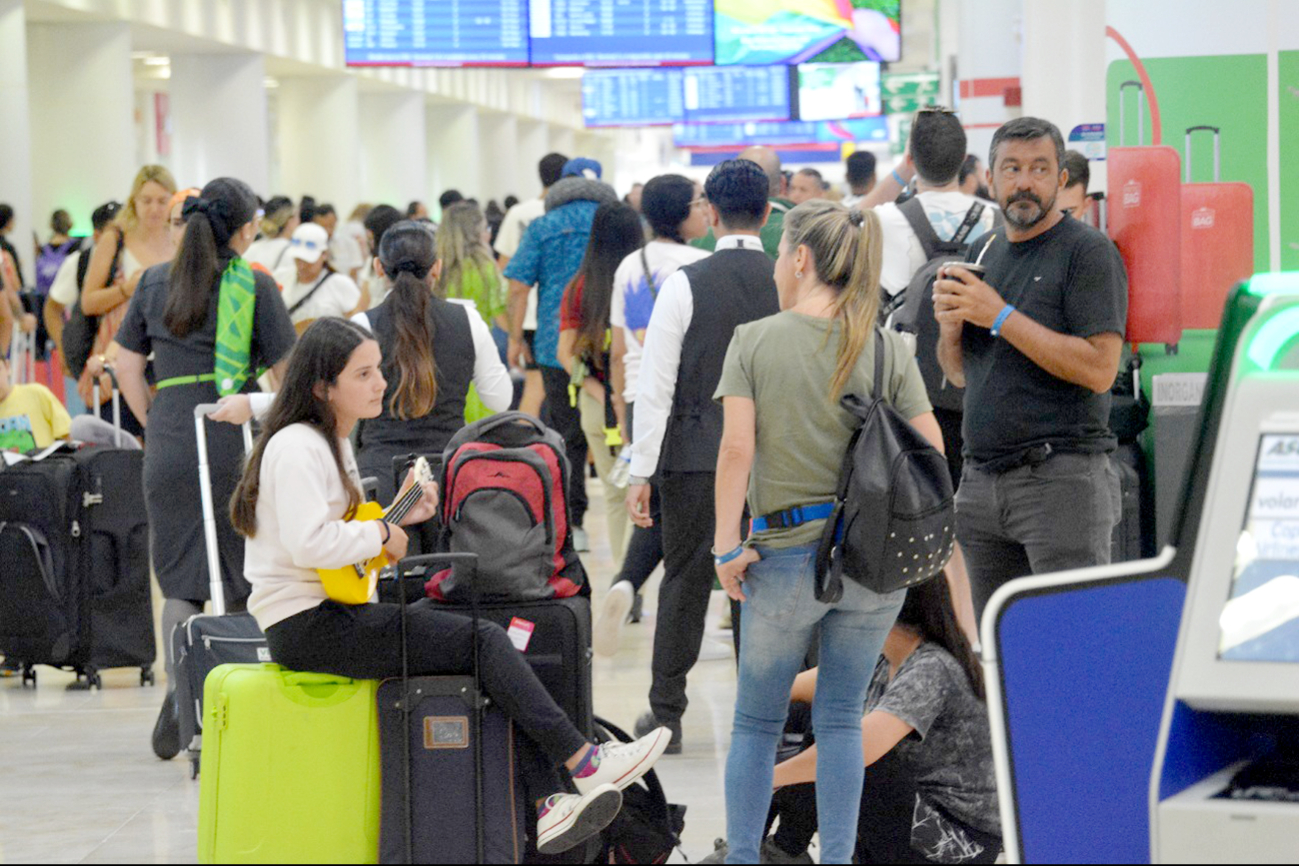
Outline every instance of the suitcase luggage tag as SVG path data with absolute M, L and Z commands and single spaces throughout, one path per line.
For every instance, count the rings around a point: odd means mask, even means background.
M 515 648 L 520 652 L 526 652 L 536 627 L 534 623 L 517 617 L 513 617 L 507 630 L 507 634 Z

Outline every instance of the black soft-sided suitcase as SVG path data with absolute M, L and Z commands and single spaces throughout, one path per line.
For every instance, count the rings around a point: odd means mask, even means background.
M 1143 543 L 1143 518 L 1142 481 L 1144 477 L 1144 456 L 1138 443 L 1120 444 L 1111 459 L 1119 476 L 1122 508 L 1119 521 L 1113 529 L 1111 561 L 1117 563 L 1141 559 L 1146 553 Z
M 266 638 L 253 617 L 248 613 L 226 614 L 225 593 L 219 565 L 215 511 L 212 499 L 206 432 L 207 416 L 218 409 L 218 405 L 208 404 L 195 407 L 195 418 L 201 491 L 213 613 L 193 616 L 177 627 L 171 636 L 179 713 L 180 745 L 187 750 L 191 766 L 191 778 L 197 778 L 200 765 L 204 682 L 211 670 L 221 664 L 270 662 L 271 658 Z M 251 428 L 246 423 L 243 429 L 246 452 L 252 450 Z
M 515 737 L 512 722 L 482 694 L 478 671 L 477 628 L 474 632 L 473 676 L 408 677 L 404 606 L 402 612 L 402 678 L 382 682 L 377 694 L 380 733 L 382 800 L 379 863 L 518 863 L 523 857 L 526 833 L 523 793 L 515 771 Z M 453 564 L 472 573 L 466 577 L 472 585 L 476 557 L 471 554 L 445 554 L 408 558 L 398 564 L 396 582 L 401 586 L 409 574 L 418 574 L 417 587 L 423 583 L 423 569 Z M 473 606 L 468 612 L 477 619 Z

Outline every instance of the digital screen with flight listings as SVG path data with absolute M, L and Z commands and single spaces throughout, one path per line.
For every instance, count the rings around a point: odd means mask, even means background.
M 343 0 L 345 63 L 350 66 L 432 66 L 455 67 L 479 66 L 526 67 L 529 61 L 527 0 Z
M 530 11 L 531 63 L 535 66 L 577 65 L 590 66 L 667 66 L 712 64 L 714 56 L 712 0 L 529 0 Z
M 790 93 L 790 67 L 782 66 L 749 67 L 747 66 L 686 68 L 684 82 L 685 119 L 690 122 L 720 122 L 785 121 L 791 118 Z
M 682 97 L 682 69 L 620 69 L 616 70 L 588 70 L 583 77 L 582 84 L 584 124 L 588 127 L 666 125 L 684 120 Z
M 1237 541 L 1236 559 L 1230 596 L 1220 617 L 1219 657 L 1225 661 L 1299 662 L 1299 433 L 1262 435 L 1244 527 Z

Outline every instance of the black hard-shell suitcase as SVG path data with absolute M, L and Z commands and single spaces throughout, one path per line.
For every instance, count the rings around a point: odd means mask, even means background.
M 377 695 L 380 734 L 382 798 L 379 863 L 518 863 L 524 855 L 526 834 L 523 792 L 515 771 L 515 737 L 512 722 L 482 694 L 478 672 L 477 628 L 474 632 L 473 676 L 409 678 L 407 671 L 405 606 L 402 602 L 402 677 L 381 683 Z M 445 554 L 407 558 L 398 565 L 396 580 L 401 585 L 409 574 L 421 574 L 424 567 L 453 565 L 472 571 L 477 558 L 471 554 Z M 469 612 L 476 619 L 475 606 Z
M 221 664 L 270 662 L 271 658 L 266 638 L 253 617 L 248 613 L 226 614 L 226 601 L 219 561 L 215 511 L 211 489 L 206 430 L 207 416 L 218 410 L 218 405 L 206 404 L 195 407 L 196 436 L 212 609 L 213 613 L 193 616 L 177 627 L 171 637 L 179 714 L 180 743 L 187 751 L 191 767 L 191 777 L 196 779 L 200 768 L 204 681 L 211 670 Z M 243 431 L 246 452 L 252 450 L 251 428 L 245 423 Z

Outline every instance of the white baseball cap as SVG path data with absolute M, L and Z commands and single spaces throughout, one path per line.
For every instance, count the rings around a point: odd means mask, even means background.
M 290 257 L 310 263 L 315 263 L 328 251 L 329 237 L 325 228 L 314 223 L 303 223 L 293 233 L 288 251 Z

